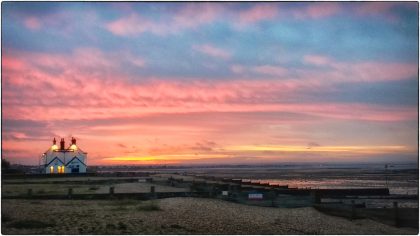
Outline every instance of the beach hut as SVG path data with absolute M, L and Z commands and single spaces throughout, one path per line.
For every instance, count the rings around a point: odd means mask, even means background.
M 53 140 L 53 145 L 46 151 L 42 154 L 41 161 L 41 166 L 44 174 L 53 174 L 76 173 L 85 173 L 87 166 L 87 153 L 81 150 L 76 144 L 76 139 L 72 137 L 71 143 L 67 148 L 65 145 L 65 141 L 61 137 L 60 146 L 57 146 L 55 137 Z

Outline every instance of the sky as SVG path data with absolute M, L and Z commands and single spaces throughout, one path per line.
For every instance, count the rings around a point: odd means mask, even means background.
M 263 164 L 293 162 L 418 162 L 418 2 L 201 2 L 2 2 L 2 157 L 19 164 L 37 164 L 42 153 L 51 147 L 53 138 L 65 138 L 68 145 L 71 137 L 76 137 L 79 148 L 88 153 L 88 165 L 213 164 Z

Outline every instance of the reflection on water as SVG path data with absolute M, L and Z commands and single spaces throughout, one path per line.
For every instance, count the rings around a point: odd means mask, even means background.
M 370 180 L 362 179 L 364 180 L 346 179 L 329 179 L 325 178 L 320 180 L 291 179 L 284 180 L 276 179 L 259 179 L 256 181 L 268 182 L 271 184 L 287 185 L 291 188 L 301 188 L 322 189 L 326 189 L 337 188 L 341 189 L 354 188 L 384 188 L 388 187 L 390 191 L 390 194 L 417 194 L 418 188 L 418 180 L 406 181 L 398 181 L 392 180 L 388 181 L 384 180 Z

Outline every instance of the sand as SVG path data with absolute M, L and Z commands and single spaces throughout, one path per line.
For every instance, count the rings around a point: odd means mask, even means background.
M 162 185 L 159 185 L 151 183 L 119 183 L 117 184 L 113 184 L 115 193 L 146 193 L 151 191 L 151 187 L 154 186 L 156 192 L 185 192 L 190 190 L 187 188 L 180 188 Z M 109 186 L 101 186 L 97 191 L 96 189 L 95 193 L 109 193 Z
M 397 228 L 369 220 L 357 220 L 351 221 L 343 218 L 325 215 L 312 208 L 296 208 L 292 209 L 259 207 L 237 204 L 214 199 L 184 198 L 169 198 L 154 201 L 155 206 L 159 206 L 160 210 L 151 210 L 145 206 L 151 206 L 151 201 L 142 202 L 133 200 L 95 201 L 65 200 L 2 200 L 2 234 L 9 234 L 417 234 L 418 230 L 410 228 Z M 53 223 L 54 226 L 41 228 L 14 228 L 10 226 L 21 220 L 35 220 Z

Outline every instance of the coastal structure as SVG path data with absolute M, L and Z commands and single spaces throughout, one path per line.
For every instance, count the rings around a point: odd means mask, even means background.
M 85 173 L 87 166 L 87 153 L 81 150 L 76 144 L 76 139 L 72 137 L 71 144 L 67 147 L 65 146 L 65 142 L 62 137 L 60 141 L 60 146 L 57 146 L 55 137 L 53 140 L 53 145 L 46 151 L 42 154 L 41 161 L 41 167 L 43 167 L 43 173 L 48 174 L 53 174 L 76 173 Z

